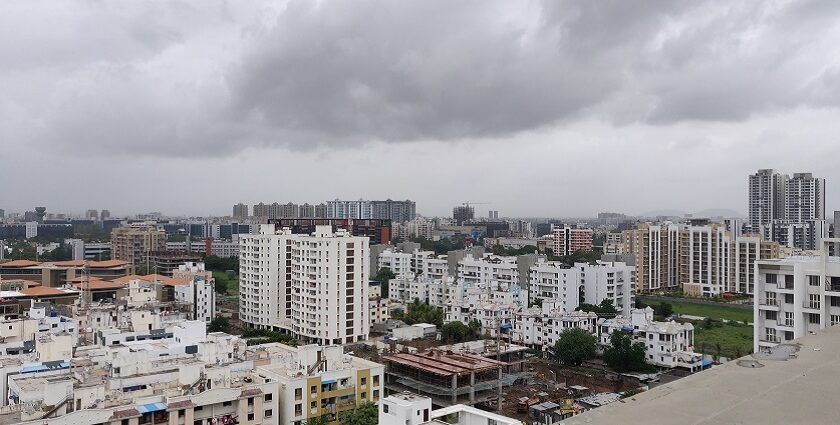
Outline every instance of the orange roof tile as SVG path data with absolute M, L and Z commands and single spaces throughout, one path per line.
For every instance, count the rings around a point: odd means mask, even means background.
M 91 261 L 87 264 L 89 268 L 107 268 L 123 266 L 130 264 L 126 261 L 118 260 L 106 260 L 104 261 Z
M 61 290 L 57 288 L 47 287 L 32 287 L 18 291 L 28 296 L 40 297 L 42 296 L 71 295 L 77 295 L 76 291 L 68 293 L 68 292 Z
M 29 260 L 14 260 L 4 263 L 0 264 L 0 267 L 28 267 L 40 265 L 41 263 Z
M 145 280 L 144 276 L 136 275 L 137 274 L 132 274 L 130 275 L 122 276 L 111 280 L 111 282 L 116 283 L 125 284 L 132 280 Z
M 69 260 L 65 261 L 54 261 L 47 264 L 51 264 L 55 266 L 64 267 L 80 267 L 84 266 L 87 262 L 84 260 Z

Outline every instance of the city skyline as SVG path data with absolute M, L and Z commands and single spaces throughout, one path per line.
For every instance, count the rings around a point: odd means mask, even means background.
M 835 19 L 840 5 L 830 2 L 761 3 L 619 4 L 610 6 L 557 2 L 514 4 L 506 2 L 444 4 L 425 3 L 392 4 L 291 1 L 287 3 L 192 3 L 128 4 L 119 8 L 88 2 L 48 5 L 23 2 L 5 4 L 0 24 L 6 34 L 0 81 L 7 89 L 0 105 L 0 164 L 13 183 L 4 187 L 0 203 L 6 210 L 21 210 L 50 201 L 52 208 L 82 212 L 94 205 L 108 206 L 117 214 L 161 209 L 178 215 L 224 215 L 232 204 L 273 198 L 312 202 L 321 199 L 415 199 L 426 215 L 443 215 L 465 200 L 493 201 L 492 208 L 510 216 L 579 216 L 609 210 L 638 214 L 649 210 L 727 208 L 746 214 L 746 175 L 764 167 L 813 173 L 828 180 L 828 200 L 840 173 L 832 163 L 838 155 L 838 67 L 829 59 L 840 54 Z M 47 33 L 35 22 L 56 22 Z M 74 191 L 63 189 L 59 183 L 72 182 Z

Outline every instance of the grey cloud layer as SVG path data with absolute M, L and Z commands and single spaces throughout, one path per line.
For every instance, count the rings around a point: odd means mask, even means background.
M 238 2 L 115 3 L 111 2 L 25 3 L 12 4 L 0 18 L 0 85 L 6 94 L 0 101 L 0 136 L 26 147 L 106 154 L 201 156 L 230 154 L 252 146 L 285 146 L 294 149 L 348 145 L 375 140 L 390 142 L 497 138 L 595 117 L 619 126 L 634 123 L 666 125 L 689 121 L 743 121 L 756 114 L 800 107 L 836 107 L 840 101 L 839 1 L 733 2 L 610 1 L 486 2 L 292 1 L 284 7 Z

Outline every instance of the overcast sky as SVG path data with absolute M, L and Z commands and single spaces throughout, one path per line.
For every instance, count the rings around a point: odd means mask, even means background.
M 318 202 L 328 199 L 414 199 L 420 213 L 449 215 L 453 206 L 464 201 L 493 202 L 476 208 L 482 216 L 491 207 L 504 216 L 576 216 L 609 210 L 633 214 L 662 209 L 728 208 L 746 212 L 746 176 L 760 167 L 817 174 L 827 178 L 829 209 L 839 207 L 840 155 L 840 1 L 673 2 L 601 1 L 302 1 L 262 3 L 255 1 L 9 1 L 0 6 L 0 208 L 18 212 L 41 204 L 54 212 L 109 208 L 115 214 L 158 211 L 170 214 L 229 214 L 233 202 Z

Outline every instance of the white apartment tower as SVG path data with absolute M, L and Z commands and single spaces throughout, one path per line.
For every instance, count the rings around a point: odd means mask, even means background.
M 796 339 L 826 327 L 840 324 L 840 258 L 827 255 L 828 245 L 840 243 L 840 239 L 825 240 L 821 256 L 799 256 L 770 260 L 760 260 L 756 262 L 754 305 L 754 351 L 765 350 L 770 347 Z
M 259 328 L 278 329 L 290 332 L 300 339 L 321 344 L 343 344 L 367 339 L 370 325 L 368 290 L 369 238 L 355 237 L 341 230 L 333 234 L 330 226 L 318 226 L 312 235 L 293 234 L 287 229 L 275 230 L 274 224 L 260 226 L 259 234 L 241 235 L 240 240 L 240 318 L 245 324 Z

